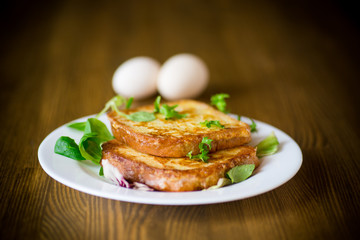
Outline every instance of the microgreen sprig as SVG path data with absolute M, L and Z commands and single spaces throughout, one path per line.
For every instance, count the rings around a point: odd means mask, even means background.
M 122 112 L 120 112 L 118 108 L 125 103 L 126 105 L 126 109 L 130 108 L 133 101 L 132 97 L 127 100 L 123 97 L 119 95 L 117 95 L 111 99 L 106 103 L 104 108 L 100 113 L 96 115 L 96 119 L 97 118 L 104 113 L 110 109 L 114 111 L 119 115 L 124 117 L 132 121 L 139 122 L 145 122 L 152 121 L 156 119 L 155 115 L 152 113 L 143 111 L 135 112 L 131 114 L 126 114 Z
M 95 118 L 97 118 L 106 112 L 110 109 L 114 111 L 120 115 L 121 115 L 121 113 L 118 108 L 126 102 L 126 99 L 123 97 L 119 95 L 116 96 L 112 98 L 106 103 L 104 108 L 97 114 Z

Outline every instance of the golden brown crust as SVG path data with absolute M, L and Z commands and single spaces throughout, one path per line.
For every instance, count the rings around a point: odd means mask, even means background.
M 185 157 L 191 150 L 193 154 L 198 154 L 199 150 L 198 146 L 204 136 L 213 140 L 212 145 L 211 152 L 215 152 L 219 150 L 231 148 L 251 142 L 250 128 L 247 124 L 236 120 L 223 113 L 218 111 L 206 104 L 191 100 L 181 100 L 183 101 L 172 102 L 168 104 L 172 106 L 176 104 L 180 106 L 176 110 L 180 109 L 181 113 L 188 114 L 186 118 L 174 120 L 164 120 L 160 114 L 157 114 L 157 121 L 149 122 L 136 123 L 118 115 L 114 112 L 110 112 L 108 115 L 115 138 L 125 143 L 129 146 L 141 152 L 157 156 L 168 157 Z M 213 127 L 209 129 L 200 125 L 199 123 L 206 120 L 220 120 L 221 124 L 225 125 L 224 129 Z M 137 111 L 153 111 L 153 106 L 151 105 L 126 112 L 129 113 Z
M 117 140 L 113 140 L 103 144 L 103 156 L 102 160 L 108 160 L 110 164 L 117 168 L 124 178 L 131 181 L 143 183 L 157 190 L 164 191 L 192 191 L 204 189 L 217 184 L 218 179 L 224 177 L 227 171 L 236 166 L 244 164 L 255 164 L 256 168 L 259 164 L 259 160 L 256 156 L 256 149 L 249 146 L 243 146 L 210 154 L 209 162 L 205 163 L 200 160 L 191 160 L 187 158 L 166 158 L 153 156 L 138 152 L 125 145 Z

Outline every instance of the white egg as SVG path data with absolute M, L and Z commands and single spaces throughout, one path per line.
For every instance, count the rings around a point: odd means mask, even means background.
M 169 100 L 173 100 L 185 98 L 193 98 L 199 96 L 207 86 L 209 78 L 209 72 L 207 67 L 203 60 L 196 56 L 191 54 L 178 54 L 168 59 L 163 65 L 160 70 L 157 83 L 157 87 L 160 94 L 165 98 Z
M 112 83 L 113 88 L 116 93 L 125 97 L 133 97 L 136 99 L 142 99 L 150 96 L 156 93 L 156 83 L 160 67 L 159 62 L 149 57 L 136 57 L 126 61 L 118 67 L 113 76 Z

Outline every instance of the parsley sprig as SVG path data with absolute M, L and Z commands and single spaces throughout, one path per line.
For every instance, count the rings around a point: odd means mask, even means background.
M 225 100 L 225 99 L 230 97 L 229 94 L 221 93 L 219 94 L 213 95 L 211 98 L 211 105 L 213 105 L 217 107 L 220 111 L 225 113 L 229 113 L 229 111 L 227 108 L 226 110 L 227 104 Z
M 256 122 L 252 119 L 250 117 L 251 123 L 249 126 L 250 126 L 250 131 L 252 132 L 256 132 L 257 131 L 257 127 Z M 238 121 L 241 121 L 241 116 L 238 115 L 237 117 Z
M 158 96 L 155 101 L 154 104 L 154 113 L 160 113 L 164 115 L 166 120 L 173 119 L 179 119 L 183 118 L 187 116 L 186 114 L 181 114 L 177 111 L 174 109 L 179 106 L 177 105 L 170 106 L 166 104 L 164 104 L 160 105 L 161 97 L 162 96 Z
M 214 140 L 207 138 L 209 137 L 203 137 L 203 138 L 200 144 L 199 143 L 200 154 L 194 155 L 192 155 L 192 151 L 191 151 L 186 155 L 191 159 L 200 159 L 204 162 L 206 163 L 209 161 L 206 161 L 210 158 L 208 155 L 209 151 L 211 148 L 211 142 Z
M 254 120 L 252 119 L 250 119 L 252 123 L 250 125 L 250 131 L 252 132 L 256 132 L 257 130 L 257 126 Z
M 205 120 L 204 122 L 200 122 L 200 125 L 202 125 L 208 128 L 211 128 L 212 125 L 223 129 L 224 127 L 225 129 L 225 126 L 221 124 L 219 120 Z

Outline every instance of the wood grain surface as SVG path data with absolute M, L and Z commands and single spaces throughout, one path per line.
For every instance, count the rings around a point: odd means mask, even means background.
M 0 154 L 0 239 L 246 239 L 356 239 L 360 232 L 360 178 L 359 83 L 359 24 L 354 6 L 347 2 L 335 1 L 322 1 L 314 3 L 309 1 L 221 1 L 28 1 L 6 1 L 1 4 L 0 39 Z M 275 190 L 248 199 L 218 204 L 194 206 L 155 206 L 115 201 L 89 195 L 67 187 L 49 177 L 42 169 L 38 161 L 37 152 L 40 143 L 54 129 L 74 119 L 99 112 L 105 102 L 114 95 L 111 85 L 112 76 L 117 66 L 129 58 L 141 55 L 153 57 L 163 63 L 169 56 L 186 51 L 200 56 L 208 65 L 211 77 L 209 86 L 199 99 L 207 102 L 212 94 L 223 92 L 231 94 L 228 104 L 232 112 L 251 117 L 268 123 L 285 131 L 300 145 L 303 153 L 303 165 L 295 177 Z M 139 105 L 152 102 L 152 98 L 134 104 Z

